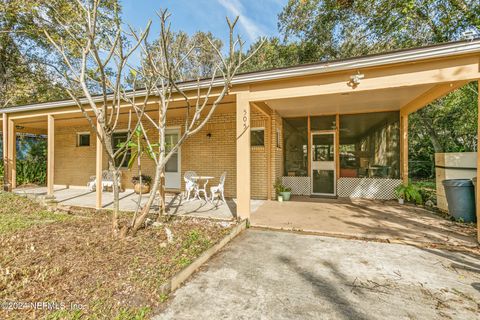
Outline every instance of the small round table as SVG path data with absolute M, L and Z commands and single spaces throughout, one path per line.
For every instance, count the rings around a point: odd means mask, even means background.
M 210 180 L 216 178 L 212 176 L 192 176 L 191 178 L 197 182 L 197 186 L 195 190 L 195 198 L 201 199 L 200 198 L 200 193 L 203 192 L 204 194 L 205 200 L 208 201 L 207 189 L 207 185 L 209 181 Z M 200 187 L 200 183 L 201 181 L 205 181 L 203 185 L 203 188 Z

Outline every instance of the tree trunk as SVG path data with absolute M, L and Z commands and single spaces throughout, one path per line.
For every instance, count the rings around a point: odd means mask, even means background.
M 422 125 L 426 131 L 434 148 L 435 153 L 442 153 L 444 152 L 444 148 L 433 125 L 432 126 L 432 121 L 427 117 L 424 110 L 420 109 L 419 111 L 418 109 L 418 114 L 421 121 Z

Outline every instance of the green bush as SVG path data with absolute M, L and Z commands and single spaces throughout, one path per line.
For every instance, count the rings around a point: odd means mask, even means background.
M 420 192 L 416 186 L 411 184 L 401 184 L 395 189 L 395 193 L 396 195 L 399 199 L 403 199 L 408 202 L 413 202 L 417 204 L 422 204 L 422 197 Z
M 33 159 L 26 159 L 24 160 L 17 160 L 16 165 L 16 179 L 17 185 L 29 184 L 33 184 L 44 185 L 46 182 L 46 173 L 47 167 L 46 160 L 42 160 L 36 161 Z M 4 176 L 4 165 L 2 161 L 0 161 L 0 175 Z
M 423 203 L 430 201 L 435 205 L 437 204 L 436 191 L 436 183 L 433 181 L 416 181 L 411 183 L 417 188 L 421 195 Z
M 31 137 L 19 136 L 17 139 L 17 149 L 16 172 L 16 179 L 17 185 L 30 184 L 35 184 L 42 185 L 46 184 L 47 158 L 46 154 L 47 150 L 46 139 L 41 137 Z M 0 175 L 4 177 L 4 165 L 3 161 L 0 161 Z

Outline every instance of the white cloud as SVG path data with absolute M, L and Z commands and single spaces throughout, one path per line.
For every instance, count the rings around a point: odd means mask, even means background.
M 239 0 L 217 0 L 219 4 L 223 6 L 229 13 L 235 16 L 239 16 L 239 23 L 243 29 L 244 29 L 251 41 L 254 41 L 261 36 L 265 34 L 262 27 L 249 18 L 244 12 L 244 8 Z

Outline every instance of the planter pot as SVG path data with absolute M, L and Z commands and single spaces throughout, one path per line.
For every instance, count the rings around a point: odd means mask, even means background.
M 277 199 L 279 202 L 283 202 L 283 196 L 282 195 L 278 195 L 277 198 Z
M 398 201 L 399 204 L 403 205 L 404 203 L 404 199 L 403 198 L 399 198 Z
M 140 191 L 142 194 L 146 194 L 150 191 L 150 187 L 149 185 L 137 183 L 137 184 L 134 185 L 134 190 L 136 194 L 140 194 Z
M 290 200 L 291 192 L 281 192 L 280 194 L 283 198 L 284 201 L 288 201 Z

